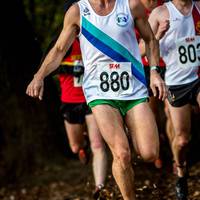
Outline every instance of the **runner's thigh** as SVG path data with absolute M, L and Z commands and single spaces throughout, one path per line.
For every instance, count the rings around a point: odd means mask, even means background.
M 171 118 L 175 133 L 176 134 L 186 133 L 188 135 L 190 131 L 191 125 L 191 105 L 187 104 L 183 106 L 179 107 L 173 107 L 172 105 L 168 104 L 168 106 Z
M 94 107 L 93 106 L 92 111 L 96 120 L 101 133 L 104 139 L 109 146 L 111 150 L 114 154 L 119 154 L 123 151 L 129 151 L 129 147 L 127 138 L 125 134 L 124 129 L 123 120 L 118 110 L 108 105 L 98 105 Z
M 104 145 L 102 136 L 101 135 L 95 119 L 93 115 L 94 114 L 89 114 L 85 116 L 86 120 L 87 130 L 90 140 L 91 145 L 92 149 L 93 147 L 95 148 L 102 147 Z
M 64 120 L 65 127 L 68 138 L 70 145 L 76 145 L 74 144 L 80 145 L 80 141 L 81 143 L 83 139 L 83 133 L 85 130 L 85 128 L 84 124 L 72 124 L 70 123 L 66 120 Z
M 138 150 L 140 154 L 143 159 L 148 160 L 154 159 L 153 157 L 157 156 L 159 149 L 159 144 L 158 133 L 156 124 L 154 116 L 152 112 L 148 103 L 149 102 L 145 102 L 137 105 L 128 111 L 125 118 L 126 123 L 132 138 L 133 138 L 136 143 Z

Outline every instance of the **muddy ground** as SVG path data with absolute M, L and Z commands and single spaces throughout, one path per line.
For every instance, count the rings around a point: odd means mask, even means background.
M 91 162 L 86 166 L 81 165 L 77 159 L 66 159 L 62 165 L 55 164 L 37 171 L 26 179 L 20 181 L 20 183 L 7 186 L 0 188 L 0 199 L 3 200 L 91 200 L 94 187 L 94 182 L 91 171 Z M 139 162 L 134 164 L 136 179 L 136 189 L 138 200 L 142 199 L 145 200 L 175 200 L 174 188 L 175 180 L 170 165 L 166 165 L 160 170 L 156 169 L 153 164 L 146 164 Z M 200 163 L 197 163 L 190 168 L 189 187 L 189 200 L 200 200 Z M 122 199 L 118 189 L 109 170 L 108 172 L 106 187 L 102 194 L 102 199 L 113 200 L 118 200 Z

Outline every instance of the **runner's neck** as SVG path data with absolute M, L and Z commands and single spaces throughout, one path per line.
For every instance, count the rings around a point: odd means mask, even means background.
M 105 16 L 111 13 L 113 10 L 115 6 L 115 2 L 118 0 L 88 0 L 89 3 L 92 8 L 96 14 L 101 16 Z
M 182 15 L 187 16 L 191 13 L 191 11 L 193 4 L 191 0 L 172 0 L 172 2 L 177 9 Z

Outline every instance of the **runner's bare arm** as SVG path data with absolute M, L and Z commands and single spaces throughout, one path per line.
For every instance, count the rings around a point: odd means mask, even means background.
M 133 16 L 134 17 L 136 26 L 141 36 L 145 43 L 146 49 L 146 53 L 149 63 L 150 66 L 159 66 L 159 44 L 154 35 L 151 28 L 146 16 L 144 7 L 140 1 L 141 0 L 129 0 L 130 6 L 131 11 Z M 160 76 L 155 70 L 151 70 L 151 74 L 150 79 L 151 84 L 150 85 L 153 92 L 154 96 L 158 96 L 158 98 L 163 100 L 166 98 L 167 94 L 166 86 Z
M 63 29 L 62 30 L 59 37 L 54 46 L 50 51 L 46 57 L 39 70 L 35 75 L 36 76 L 41 79 L 45 78 L 45 77 L 57 68 L 60 64 L 66 52 L 69 48 L 73 42 L 79 30 L 79 28 L 77 22 L 79 20 L 78 15 L 79 17 L 79 9 L 77 9 L 77 5 L 73 5 L 66 13 L 64 19 Z
M 170 25 L 169 20 L 169 14 L 167 10 L 165 5 L 163 5 L 158 7 L 153 10 L 149 17 L 149 22 L 153 32 L 154 33 L 157 40 L 159 40 L 164 36 L 166 32 L 169 28 Z
M 147 16 L 145 12 L 145 9 L 143 5 L 140 1 L 141 0 L 129 0 L 130 2 L 130 8 L 132 12 L 132 14 L 135 20 L 135 24 L 141 36 L 145 43 L 146 49 L 146 54 L 148 58 L 149 64 L 151 66 L 155 66 L 159 64 L 159 46 L 157 41 L 155 38 L 150 26 L 148 22 Z
M 79 9 L 77 4 L 75 4 L 67 11 L 65 15 L 64 20 L 63 28 L 59 36 L 59 37 L 54 46 L 49 52 L 43 62 L 40 68 L 34 76 L 33 80 L 32 80 L 28 86 L 26 91 L 27 95 L 31 96 L 32 97 L 39 98 L 41 101 L 43 94 L 43 81 L 45 77 L 58 68 L 65 54 L 73 42 L 78 33 L 79 29 Z
M 157 18 L 154 18 L 157 16 L 157 12 L 156 12 L 159 8 L 158 7 L 154 9 L 149 16 L 148 22 L 149 20 L 150 25 L 155 36 L 157 39 L 156 34 L 158 30 L 159 23 Z
M 140 55 L 143 57 L 144 56 L 146 56 L 145 44 L 143 39 L 140 39 L 138 44 L 139 44 Z

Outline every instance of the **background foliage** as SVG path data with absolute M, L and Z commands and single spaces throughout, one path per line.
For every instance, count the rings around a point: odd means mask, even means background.
M 64 155 L 70 155 L 68 145 L 66 139 L 62 120 L 59 113 L 59 106 L 60 102 L 56 86 L 50 75 L 45 81 L 45 91 L 44 100 L 40 102 L 27 96 L 25 92 L 28 84 L 37 70 L 42 57 L 43 53 L 50 42 L 57 28 L 60 24 L 64 15 L 63 8 L 64 2 L 60 0 L 53 1 L 43 0 L 13 0 L 11 1 L 1 1 L 0 14 L 1 33 L 0 42 L 0 94 L 0 160 L 0 184 L 8 183 L 20 180 L 24 176 L 30 175 L 35 168 L 42 167 L 47 163 L 54 162 Z
M 62 23 L 64 15 L 64 4 L 69 0 L 63 1 L 65 0 L 23 0 L 24 5 L 25 7 L 25 11 L 30 22 L 37 36 L 37 39 L 41 45 L 43 49 L 47 48 L 49 43 L 52 39 L 57 31 L 58 27 L 63 24 Z

